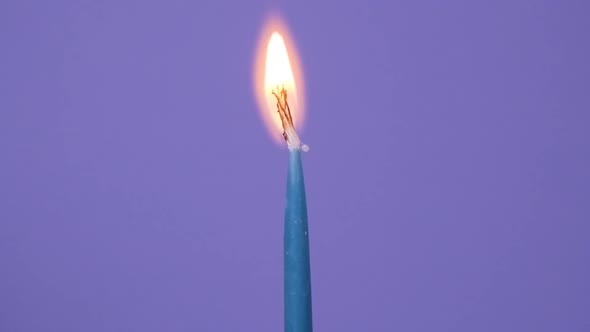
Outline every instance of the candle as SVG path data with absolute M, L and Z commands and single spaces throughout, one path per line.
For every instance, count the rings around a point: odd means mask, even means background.
M 257 78 L 256 90 L 261 110 L 274 138 L 282 136 L 282 141 L 287 143 L 289 158 L 287 177 L 286 206 L 284 218 L 284 328 L 286 332 L 312 332 L 312 302 L 308 229 L 306 199 L 301 152 L 309 149 L 301 143 L 294 124 L 301 123 L 303 116 L 303 89 L 301 81 L 295 83 L 295 77 L 301 78 L 293 48 L 288 53 L 285 39 L 286 29 L 275 21 L 266 29 L 269 33 L 263 34 L 264 47 L 259 47 Z M 291 62 L 295 64 L 295 74 Z
M 289 164 L 287 186 L 287 204 L 285 212 L 284 249 L 284 299 L 285 331 L 291 332 L 312 331 L 311 285 L 307 215 L 304 180 L 300 149 L 294 148 L 289 150 Z

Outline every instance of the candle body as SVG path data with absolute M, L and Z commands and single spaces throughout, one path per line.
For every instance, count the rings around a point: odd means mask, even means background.
M 301 154 L 301 149 L 290 149 L 287 189 L 287 203 L 285 213 L 284 246 L 284 300 L 285 332 L 312 332 L 312 308 L 308 228 L 305 190 Z

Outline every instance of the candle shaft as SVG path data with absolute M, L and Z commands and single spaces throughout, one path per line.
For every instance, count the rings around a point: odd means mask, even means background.
M 284 247 L 284 314 L 285 332 L 312 332 L 312 311 L 310 267 L 307 210 L 302 162 L 300 149 L 290 149 L 287 189 L 287 204 L 285 212 Z

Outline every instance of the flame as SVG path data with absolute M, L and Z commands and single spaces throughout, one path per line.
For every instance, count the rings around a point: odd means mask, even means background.
M 271 16 L 262 29 L 256 53 L 256 60 L 254 74 L 254 93 L 256 97 L 260 113 L 271 136 L 276 142 L 284 144 L 283 129 L 280 117 L 277 111 L 277 100 L 272 94 L 272 90 L 283 87 L 287 90 L 289 103 L 294 124 L 296 129 L 300 130 L 304 120 L 304 89 L 300 63 L 296 50 L 285 25 L 277 16 Z

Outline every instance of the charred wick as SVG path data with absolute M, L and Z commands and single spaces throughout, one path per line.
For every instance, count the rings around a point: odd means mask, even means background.
M 278 85 L 276 90 L 272 89 L 272 93 L 277 100 L 277 111 L 279 114 L 282 124 L 284 130 L 283 135 L 285 141 L 289 142 L 289 137 L 287 133 L 289 127 L 294 129 L 294 126 L 289 105 L 287 99 L 287 91 L 283 86 L 279 89 Z

